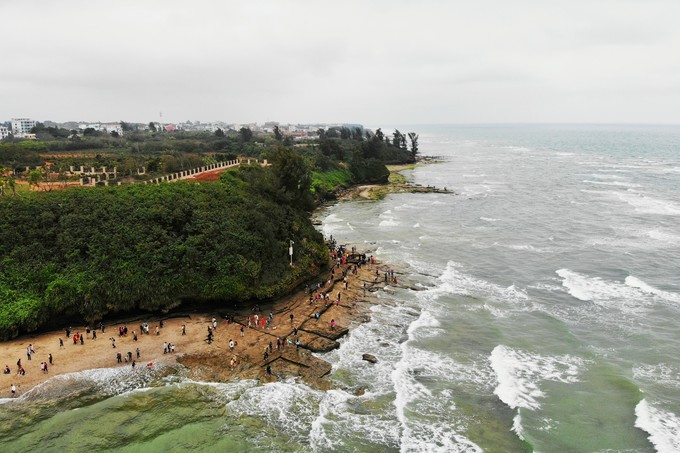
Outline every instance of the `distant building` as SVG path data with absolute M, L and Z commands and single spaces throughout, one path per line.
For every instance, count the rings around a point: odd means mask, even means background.
M 11 125 L 13 136 L 23 138 L 25 135 L 30 133 L 32 129 L 36 125 L 36 121 L 25 118 L 12 118 L 11 121 Z
M 123 130 L 121 124 L 117 122 L 113 122 L 115 123 L 100 123 L 99 129 L 98 130 L 107 132 L 109 134 L 115 131 L 116 132 L 121 136 L 123 135 Z
M 0 126 L 0 140 L 1 140 L 8 137 L 11 133 L 10 129 L 6 127 L 2 126 Z

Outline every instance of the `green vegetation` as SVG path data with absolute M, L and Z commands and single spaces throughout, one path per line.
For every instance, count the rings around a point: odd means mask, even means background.
M 349 185 L 353 179 L 353 175 L 349 170 L 338 168 L 339 169 L 330 170 L 323 172 L 316 171 L 312 173 L 312 180 L 311 189 L 314 194 L 320 197 L 322 197 L 340 187 L 345 187 Z
M 22 331 L 31 331 L 48 322 L 60 319 L 79 318 L 92 322 L 114 312 L 169 309 L 187 300 L 209 304 L 267 298 L 284 294 L 294 282 L 319 269 L 328 259 L 321 235 L 314 230 L 305 212 L 295 207 L 296 197 L 276 188 L 277 180 L 270 170 L 258 167 L 244 167 L 243 171 L 228 171 L 218 183 L 202 184 L 178 182 L 151 186 L 131 185 L 112 188 L 78 189 L 0 198 L 0 320 L 0 338 L 9 338 Z M 295 267 L 288 266 L 288 240 L 295 241 Z
M 322 237 L 312 226 L 307 212 L 340 187 L 358 183 L 386 183 L 390 174 L 385 164 L 413 163 L 417 154 L 417 135 L 394 133 L 390 139 L 379 129 L 373 134 L 360 128 L 331 128 L 296 144 L 277 127 L 273 136 L 263 136 L 243 127 L 238 131 L 160 133 L 152 122 L 149 131 L 139 131 L 135 125 L 121 122 L 124 137 L 115 137 L 88 129 L 81 135 L 60 128 L 37 128 L 38 141 L 5 140 L 0 145 L 0 340 L 52 324 L 81 320 L 93 322 L 115 313 L 167 310 L 189 302 L 216 306 L 284 295 L 299 281 L 319 271 L 328 261 Z M 145 167 L 147 174 L 166 173 L 231 159 L 239 155 L 269 160 L 270 166 L 246 165 L 224 173 L 219 182 L 205 183 L 176 182 L 157 185 L 126 184 L 116 187 L 78 188 L 48 192 L 28 191 L 50 177 L 66 180 L 68 165 L 116 166 L 129 183 L 146 176 L 137 175 L 137 167 Z M 295 241 L 294 267 L 288 266 L 288 240 Z M 411 150 L 407 149 L 407 136 L 411 141 Z M 51 167 L 42 166 L 49 159 Z

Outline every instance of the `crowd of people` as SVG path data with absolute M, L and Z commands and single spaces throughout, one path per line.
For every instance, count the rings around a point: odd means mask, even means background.
M 264 344 L 261 366 L 269 376 L 272 372 L 272 359 L 294 345 L 297 352 L 304 346 L 299 334 L 299 328 L 310 318 L 300 315 L 306 305 L 300 306 L 295 310 L 286 308 L 275 314 L 274 309 L 263 313 L 259 305 L 255 303 L 250 314 L 237 318 L 233 313 L 221 317 L 226 325 L 222 335 L 217 316 L 207 321 L 207 335 L 204 340 L 209 346 L 214 342 L 219 328 L 221 343 L 229 346 L 228 366 L 231 371 L 237 370 L 242 359 L 236 338 L 243 338 L 251 330 L 257 331 L 258 343 L 270 336 L 271 340 Z M 349 277 L 357 274 L 362 266 L 374 264 L 375 258 L 356 251 L 355 246 L 348 250 L 343 246 L 338 246 L 332 238 L 327 244 L 333 263 L 327 277 L 316 283 L 305 287 L 305 292 L 309 297 L 309 304 L 314 306 L 309 315 L 312 319 L 321 320 L 323 314 L 333 306 L 351 307 L 353 302 L 343 299 L 343 291 L 349 291 Z M 141 349 L 137 346 L 143 336 L 161 336 L 164 326 L 164 321 L 160 320 L 152 326 L 146 320 L 139 324 L 139 329 L 132 330 L 125 324 L 116 327 L 119 335 L 109 337 L 111 348 L 114 349 L 115 364 L 126 364 L 134 369 L 141 358 Z M 65 329 L 65 336 L 58 338 L 60 351 L 71 347 L 64 347 L 64 341 L 72 340 L 74 346 L 87 348 L 86 341 L 97 341 L 97 332 L 105 333 L 105 326 L 102 322 L 95 326 L 73 332 L 71 327 Z M 176 346 L 172 339 L 163 335 L 162 354 L 170 354 L 176 352 Z M 46 375 L 53 366 L 54 358 L 51 352 L 40 363 L 40 371 Z M 37 352 L 32 342 L 26 349 L 26 361 L 32 361 Z M 338 328 L 335 316 L 327 316 L 332 319 L 325 321 L 327 329 L 335 332 Z M 27 375 L 20 358 L 17 362 L 16 375 L 21 376 Z M 396 281 L 393 271 L 384 271 L 385 281 Z M 182 324 L 178 333 L 182 337 L 187 336 L 187 324 Z M 9 365 L 5 365 L 4 374 L 14 373 Z M 16 386 L 12 382 L 12 396 L 17 394 Z M 126 353 L 118 352 L 118 349 L 130 347 Z M 289 333 L 274 329 L 290 328 Z M 376 278 L 382 277 L 376 269 Z M 367 286 L 363 283 L 364 293 Z M 66 361 L 66 352 L 62 354 Z M 194 335 L 201 335 L 196 330 Z

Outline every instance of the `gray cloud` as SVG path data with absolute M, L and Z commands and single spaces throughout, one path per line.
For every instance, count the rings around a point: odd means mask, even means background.
M 0 2 L 0 42 L 4 43 L 0 58 L 0 119 L 21 116 L 52 120 L 86 119 L 144 121 L 156 119 L 160 110 L 168 120 L 282 121 L 286 122 L 343 121 L 371 124 L 433 122 L 680 122 L 680 76 L 680 30 L 674 22 L 680 15 L 680 4 L 673 1 L 595 0 L 543 2 L 527 0 L 511 2 L 486 0 L 473 2 L 423 1 L 285 1 L 121 1 L 106 3 L 78 0 L 49 1 Z

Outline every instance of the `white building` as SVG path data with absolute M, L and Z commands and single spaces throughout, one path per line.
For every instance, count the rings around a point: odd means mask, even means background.
M 122 127 L 120 123 L 100 123 L 100 129 L 98 130 L 105 131 L 110 134 L 110 133 L 115 131 L 116 132 L 122 137 L 123 133 Z
M 36 126 L 36 121 L 25 118 L 11 118 L 11 124 L 12 132 L 15 137 L 23 137 L 27 134 L 29 134 L 32 128 Z
M 10 129 L 6 127 L 2 126 L 0 126 L 0 140 L 1 140 L 8 137 L 11 133 Z

